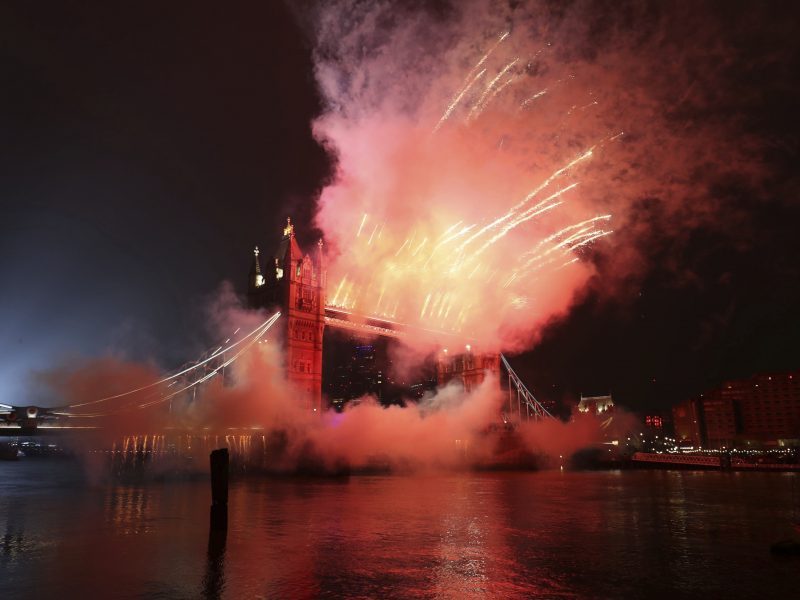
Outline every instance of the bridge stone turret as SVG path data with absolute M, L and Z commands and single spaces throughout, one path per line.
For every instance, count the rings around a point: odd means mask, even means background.
M 282 238 L 272 258 L 265 263 L 263 277 L 259 278 L 260 266 L 256 249 L 248 284 L 248 301 L 253 308 L 276 307 L 285 315 L 280 321 L 285 353 L 287 379 L 303 395 L 302 402 L 311 410 L 320 411 L 322 407 L 322 357 L 325 309 L 326 269 L 323 242 L 319 241 L 313 257 L 302 252 L 296 240 L 291 220 L 287 219 Z
M 437 360 L 437 380 L 439 385 L 443 385 L 451 381 L 459 381 L 467 392 L 471 392 L 481 384 L 490 373 L 498 377 L 500 369 L 500 357 L 498 353 L 482 353 L 474 352 L 471 346 L 467 345 L 464 350 L 455 351 L 445 348 L 438 353 Z

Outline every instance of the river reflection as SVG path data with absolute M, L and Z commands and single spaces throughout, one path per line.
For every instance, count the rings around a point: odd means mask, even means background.
M 0 525 L 4 528 L 0 553 L 0 589 L 4 598 L 92 597 L 115 598 L 299 598 L 322 597 L 402 598 L 472 598 L 766 597 L 795 592 L 800 564 L 770 557 L 769 544 L 786 535 L 789 522 L 797 515 L 791 485 L 797 475 L 650 471 L 646 472 L 439 474 L 331 479 L 248 479 L 231 484 L 228 529 L 214 529 L 209 522 L 210 489 L 206 481 L 139 484 L 89 484 L 69 462 L 28 461 L 0 465 Z

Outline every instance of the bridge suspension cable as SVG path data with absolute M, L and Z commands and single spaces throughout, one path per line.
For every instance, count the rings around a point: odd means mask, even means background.
M 531 419 L 538 420 L 546 418 L 553 418 L 553 416 L 534 396 L 528 389 L 515 372 L 504 355 L 500 354 L 501 361 L 508 373 L 509 403 L 509 413 L 514 414 L 513 402 L 516 395 L 517 407 L 517 413 L 521 421 L 523 417 L 523 405 L 525 408 L 525 412 L 524 417 L 529 420 Z M 508 419 L 504 412 L 504 420 Z
M 227 366 L 237 358 L 265 333 L 277 320 L 282 315 L 279 311 L 239 340 L 224 347 L 220 347 L 207 358 L 187 368 L 149 384 L 124 392 L 89 401 L 67 405 L 55 409 L 63 412 L 53 413 L 65 416 L 102 416 L 98 414 L 84 414 L 64 413 L 63 409 L 72 409 L 96 404 L 132 395 L 161 385 L 184 375 L 196 369 L 225 354 L 249 339 L 252 340 L 244 348 L 235 354 L 233 358 L 226 361 L 208 374 L 184 388 L 170 395 L 172 397 L 192 386 L 207 380 L 221 369 Z M 162 398 L 157 401 L 162 401 L 169 398 Z

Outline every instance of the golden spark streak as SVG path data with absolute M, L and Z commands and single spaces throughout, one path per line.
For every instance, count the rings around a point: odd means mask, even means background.
M 378 225 L 376 224 L 368 241 L 367 245 L 371 245 L 372 242 L 376 232 L 378 228 Z
M 443 320 L 447 320 L 449 314 L 454 303 L 454 302 L 452 298 L 449 302 L 443 318 L 445 319 Z
M 386 286 L 384 285 L 383 284 L 376 306 L 375 313 L 379 313 L 381 304 L 386 290 Z
M 572 225 L 568 226 L 544 239 L 537 243 L 535 247 L 522 255 L 521 258 L 525 258 L 536 252 L 538 248 L 560 237 L 569 231 L 583 228 L 590 224 L 600 220 L 607 220 L 611 218 L 612 214 L 608 214 L 591 218 Z
M 508 287 L 517 277 L 517 273 L 513 273 L 503 286 L 503 288 L 508 288 Z
M 528 260 L 516 273 L 527 271 L 535 262 L 544 260 L 550 254 L 566 246 L 568 246 L 564 253 L 568 252 L 573 248 L 569 245 L 577 241 L 594 235 L 598 233 L 604 233 L 603 230 L 598 231 L 591 226 L 586 226 L 545 251 L 535 255 Z M 551 258 L 538 266 L 533 270 L 538 270 L 545 266 L 554 262 L 555 258 Z M 596 218 L 589 221 L 598 219 Z
M 458 232 L 452 235 L 438 244 L 440 246 L 448 243 L 461 236 L 466 234 L 477 225 L 473 224 L 463 228 Z
M 450 295 L 449 291 L 448 293 L 447 293 L 443 296 L 439 305 L 439 309 L 438 311 L 437 318 L 441 318 L 447 302 L 448 302 Z
M 519 80 L 519 77 L 515 76 L 512 76 L 501 85 L 496 88 L 493 92 L 486 100 L 478 109 L 477 113 L 474 115 L 473 120 L 479 116 L 491 102 L 494 98 L 500 94 L 505 88 Z
M 431 298 L 431 293 L 428 293 L 424 302 L 422 309 L 420 313 L 420 319 L 424 318 L 424 316 Z
M 465 247 L 485 233 L 511 218 L 515 213 L 543 190 L 550 185 L 550 183 L 571 168 L 580 162 L 592 156 L 594 148 L 594 146 L 581 155 L 571 161 L 566 165 L 553 173 L 541 184 L 529 193 L 526 197 L 513 207 L 504 215 L 496 219 L 483 227 L 460 244 L 456 251 L 462 251 Z
M 480 254 L 519 225 L 530 220 L 535 217 L 560 205 L 563 201 L 547 204 L 578 185 L 576 182 L 556 192 L 536 205 L 528 209 L 489 240 L 475 253 L 475 257 Z
M 449 234 L 463 222 L 464 221 L 458 221 L 455 223 L 447 228 L 443 234 L 441 234 L 440 239 L 444 238 Z
M 367 218 L 367 213 L 365 213 L 362 218 L 356 237 L 360 236 L 365 223 Z
M 415 251 L 412 254 L 412 256 L 416 256 L 419 252 L 425 245 L 428 239 L 427 237 L 422 240 L 422 241 Z
M 545 88 L 522 102 L 520 105 L 520 108 L 524 108 L 535 100 L 541 97 L 547 93 L 549 89 Z
M 408 244 L 410 240 L 411 239 L 407 238 L 406 239 L 399 249 L 397 251 L 395 254 L 395 257 L 397 257 L 400 253 Z
M 463 97 L 486 72 L 486 69 L 482 69 L 456 96 L 446 110 L 432 131 L 432 133 L 436 133 L 450 116 Z
M 556 171 L 541 184 L 531 192 L 521 201 L 510 210 L 514 212 L 525 205 L 527 203 L 550 184 L 555 179 L 580 162 L 592 156 L 594 148 L 594 146 L 581 155 L 571 161 L 566 165 Z
M 588 238 L 569 248 L 570 251 L 574 251 L 575 249 L 590 243 L 599 238 L 614 233 L 610 230 L 608 231 L 602 231 Z
M 426 268 L 440 247 L 448 243 L 470 231 L 475 225 L 470 225 L 463 228 L 459 231 L 453 234 L 448 237 L 444 237 L 455 227 L 459 225 L 462 222 L 460 221 L 453 226 L 452 226 L 440 237 L 440 241 L 433 249 L 422 268 Z M 451 267 L 451 272 L 455 272 L 457 270 L 456 261 L 453 261 L 453 267 Z
M 463 97 L 471 88 L 486 72 L 485 68 L 473 77 L 473 75 L 480 68 L 499 45 L 510 35 L 509 30 L 500 35 L 497 41 L 476 64 L 471 70 L 465 78 L 462 84 L 462 89 L 458 92 L 445 111 L 437 124 L 433 130 L 434 134 L 450 116 Z
M 544 206 L 532 212 L 530 211 L 526 211 L 527 216 L 516 220 L 507 226 L 488 241 L 474 253 L 474 256 L 478 256 L 488 248 L 509 233 L 513 229 L 520 224 L 529 220 L 543 213 L 553 209 L 563 204 L 563 201 L 559 201 Z
M 337 305 L 339 295 L 346 280 L 346 274 L 341 280 L 338 286 L 335 294 L 330 304 Z
M 579 258 L 576 257 L 568 261 L 557 268 L 554 270 L 559 270 L 564 268 L 579 261 Z
M 495 86 L 498 82 L 508 71 L 512 67 L 519 61 L 518 57 L 507 64 L 487 86 L 477 103 L 476 103 L 468 114 L 466 119 L 467 123 L 477 117 L 483 110 L 490 99 L 489 96 Z

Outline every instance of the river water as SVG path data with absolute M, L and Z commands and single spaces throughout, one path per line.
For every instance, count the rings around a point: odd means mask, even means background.
M 338 479 L 247 479 L 231 482 L 228 533 L 209 536 L 210 485 L 204 480 L 139 484 L 97 483 L 84 478 L 78 465 L 66 460 L 26 459 L 16 463 L 0 462 L 0 597 L 5 598 L 465 598 L 760 598 L 795 597 L 800 586 L 800 558 L 772 557 L 769 544 L 790 535 L 789 524 L 798 517 L 797 474 L 658 471 L 455 473 L 394 476 L 354 476 Z

